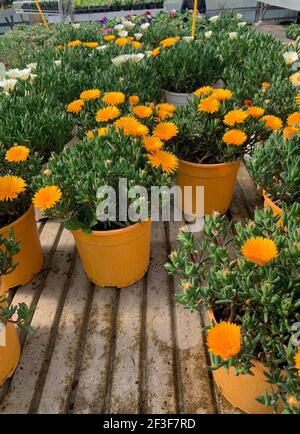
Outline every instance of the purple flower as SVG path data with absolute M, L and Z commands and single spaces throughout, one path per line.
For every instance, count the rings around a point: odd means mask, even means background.
M 103 17 L 100 21 L 101 24 L 104 25 L 107 23 L 108 19 L 107 17 Z

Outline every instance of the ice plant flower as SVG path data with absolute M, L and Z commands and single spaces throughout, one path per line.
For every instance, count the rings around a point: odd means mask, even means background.
M 237 39 L 238 33 L 236 32 L 230 32 L 228 33 L 229 39 L 234 40 L 232 39 Z
M 178 134 L 178 128 L 175 123 L 171 122 L 161 122 L 156 125 L 156 126 L 153 131 L 153 136 L 154 136 L 164 141 L 168 141 L 174 137 Z
M 35 207 L 41 209 L 39 210 L 44 211 L 53 208 L 60 200 L 62 196 L 62 193 L 59 187 L 55 185 L 49 185 L 51 186 L 47 186 L 43 187 L 35 193 L 32 200 Z
M 237 129 L 233 129 L 228 131 L 223 135 L 222 140 L 222 141 L 228 145 L 240 146 L 244 144 L 245 143 L 247 139 L 247 135 L 242 131 Z
M 130 104 L 134 105 L 138 104 L 140 100 L 138 96 L 134 95 L 130 96 L 129 95 L 129 100 Z
M 259 237 L 254 237 L 247 240 L 243 245 L 241 249 L 241 252 L 244 257 L 257 265 L 262 266 L 266 265 L 272 260 L 278 257 L 278 252 L 277 247 L 273 240 L 267 238 Z
M 19 194 L 23 192 L 27 186 L 27 185 L 24 179 L 13 175 L 3 175 L 5 176 L 0 176 L 0 201 L 11 201 L 17 198 Z
M 91 100 L 96 99 L 100 97 L 100 93 L 101 93 L 99 89 L 88 89 L 90 90 L 86 90 L 80 93 L 80 99 L 85 100 Z
M 137 41 L 133 41 L 132 44 L 133 47 L 137 49 L 141 48 L 143 44 Z
M 125 101 L 125 97 L 124 93 L 120 92 L 109 92 L 104 95 L 102 99 L 103 101 L 104 102 L 109 105 L 117 105 L 121 104 Z
M 128 39 L 124 37 L 122 37 L 117 39 L 116 38 L 115 43 L 120 46 L 124 46 L 128 43 Z
M 139 106 L 135 106 L 132 111 L 138 117 L 142 119 L 147 118 L 151 116 L 153 112 L 151 108 L 147 106 L 141 105 L 137 105 Z
M 80 46 L 82 44 L 80 40 L 73 40 L 75 41 L 71 41 L 66 45 L 69 47 L 73 47 Z
M 300 131 L 300 129 L 295 127 L 285 127 L 283 130 L 283 137 L 287 140 L 293 139 Z
M 219 17 L 219 15 L 215 15 L 217 16 L 213 16 L 209 18 L 209 21 L 213 23 L 216 23 L 218 21 Z
M 176 110 L 176 106 L 172 105 L 174 104 L 166 103 L 161 103 L 156 106 L 156 109 L 172 113 Z
M 30 151 L 31 150 L 27 147 L 22 145 L 17 145 L 12 147 L 7 150 L 5 156 L 5 160 L 12 163 L 16 163 L 26 161 L 29 155 Z
M 287 119 L 287 125 L 290 127 L 300 127 L 300 112 L 295 112 L 291 114 L 290 114 Z
M 208 349 L 214 356 L 218 356 L 225 360 L 235 356 L 240 352 L 241 346 L 241 330 L 239 325 L 224 321 L 216 324 L 208 331 L 207 339 Z
M 284 61 L 285 59 L 286 64 L 292 64 L 298 60 L 298 53 L 295 51 L 291 51 L 283 53 Z
M 300 105 L 300 94 L 298 94 L 295 96 L 295 100 L 298 105 Z
M 174 173 L 177 169 L 179 165 L 179 161 L 177 157 L 173 154 L 170 152 L 162 150 L 160 150 L 154 153 L 148 154 L 147 155 L 149 164 L 153 167 L 156 168 L 162 167 L 160 168 L 165 172 L 169 174 Z
M 256 106 L 252 106 L 248 108 L 247 111 L 248 116 L 255 118 L 258 118 L 264 115 L 264 111 L 265 112 L 263 108 Z
M 129 116 L 124 116 L 119 119 L 114 123 L 116 130 L 121 129 L 123 130 L 123 132 L 126 136 L 130 135 L 135 136 L 143 136 L 147 135 L 149 131 L 147 127 L 133 117 Z
M 134 36 L 137 41 L 139 41 L 143 36 L 143 34 L 141 33 L 135 33 Z
M 67 107 L 66 111 L 72 113 L 79 113 L 81 111 L 84 106 L 84 102 L 81 98 L 70 103 Z
M 103 39 L 108 42 L 111 41 L 115 40 L 116 39 L 115 35 L 110 34 L 110 35 L 103 36 L 105 37 Z
M 227 100 L 232 98 L 232 94 L 233 95 L 231 90 L 227 89 L 226 89 L 217 88 L 212 90 L 212 96 L 218 100 L 221 101 Z
M 300 86 L 300 73 L 298 72 L 297 72 L 293 74 L 289 77 L 290 82 L 295 86 L 297 87 Z
M 216 99 L 210 96 L 206 98 L 205 98 L 200 102 L 198 106 L 198 110 L 201 111 L 212 114 L 218 112 L 220 108 L 220 102 Z
M 298 347 L 298 349 L 294 359 L 295 361 L 295 368 L 298 369 L 298 374 L 300 378 L 300 347 Z
M 212 31 L 206 31 L 204 34 L 205 37 L 209 39 L 209 37 L 210 39 L 213 33 Z
M 100 127 L 99 129 L 98 127 L 97 133 L 98 137 L 100 137 L 104 136 L 108 133 L 109 129 L 110 128 L 104 127 Z
M 197 97 L 199 97 L 203 95 L 207 96 L 208 95 L 213 91 L 213 88 L 210 86 L 203 86 L 199 88 L 195 91 L 192 93 Z
M 90 139 L 93 139 L 94 137 L 94 132 L 92 130 L 88 130 L 86 133 L 86 137 Z
M 145 30 L 147 30 L 150 25 L 150 23 L 143 23 L 140 27 L 142 31 Z
M 124 30 L 122 30 L 118 32 L 119 37 L 124 38 L 126 38 L 128 35 L 128 31 Z
M 121 113 L 117 106 L 108 106 L 97 111 L 96 116 L 96 121 L 99 122 L 106 122 L 115 119 L 120 116 Z
M 228 126 L 233 126 L 244 122 L 248 116 L 247 112 L 239 109 L 235 110 L 233 110 L 227 113 L 224 118 L 224 124 Z
M 268 128 L 272 129 L 273 131 L 277 131 L 277 130 L 282 128 L 283 124 L 282 125 L 282 121 L 279 117 L 272 115 L 266 115 L 261 118 L 261 121 L 265 121 L 265 127 Z
M 172 46 L 179 41 L 180 38 L 178 37 L 173 37 L 165 39 L 160 42 L 160 45 L 164 47 L 170 47 Z
M 17 79 L 5 79 L 1 81 L 0 82 L 0 87 L 2 87 L 4 91 L 8 93 L 14 90 L 15 87 L 17 83 Z
M 163 147 L 163 142 L 158 138 L 154 136 L 145 136 L 143 140 L 144 148 L 145 148 L 147 152 L 151 153 L 156 152 L 162 149 Z
M 84 42 L 86 43 L 82 43 L 82 45 L 88 48 L 95 48 L 99 46 L 99 43 L 97 42 Z
M 151 53 L 152 57 L 157 57 L 160 53 L 160 49 L 158 46 L 157 48 L 153 49 Z

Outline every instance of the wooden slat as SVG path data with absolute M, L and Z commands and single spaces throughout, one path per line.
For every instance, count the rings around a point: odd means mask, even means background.
M 55 324 L 56 315 L 59 307 L 63 301 L 64 290 L 67 283 L 69 271 L 71 265 L 74 248 L 74 242 L 71 233 L 67 231 L 63 232 L 56 251 L 52 268 L 48 275 L 44 289 L 39 299 L 38 304 L 33 317 L 32 324 L 36 329 L 34 333 L 28 335 L 24 345 L 20 362 L 12 379 L 9 391 L 2 403 L 0 413 L 27 413 L 35 406 L 34 399 L 35 393 L 40 393 L 41 386 L 40 381 L 43 374 L 43 370 L 47 368 L 51 357 L 51 349 L 52 329 Z
M 79 375 L 78 384 L 76 388 L 74 403 L 72 403 L 72 413 L 105 413 L 106 402 L 111 344 L 113 339 L 113 318 L 115 313 L 117 297 L 117 290 L 114 288 L 102 288 L 96 287 L 91 306 L 90 315 L 86 332 L 84 339 L 84 348 Z

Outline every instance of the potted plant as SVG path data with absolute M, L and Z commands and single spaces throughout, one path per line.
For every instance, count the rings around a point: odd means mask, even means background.
M 15 256 L 15 260 L 19 267 L 3 278 L 5 283 L 6 288 L 10 288 L 28 283 L 32 278 L 36 274 L 41 270 L 43 263 L 43 257 L 38 233 L 35 218 L 34 208 L 31 203 L 32 193 L 32 179 L 41 169 L 41 158 L 31 153 L 29 148 L 23 145 L 15 145 L 6 150 L 1 145 L 0 150 L 0 220 L 0 235 L 7 237 L 11 229 L 20 243 L 20 252 Z
M 194 92 L 194 98 L 186 105 L 178 108 L 175 112 L 173 120 L 180 132 L 169 142 L 169 149 L 177 155 L 180 160 L 177 182 L 183 193 L 183 201 L 179 201 L 179 207 L 184 210 L 185 214 L 196 215 L 200 218 L 203 214 L 201 210 L 196 210 L 197 187 L 204 187 L 204 214 L 211 214 L 214 210 L 224 214 L 229 208 L 240 162 L 245 153 L 250 153 L 253 146 L 260 138 L 261 134 L 270 134 L 263 117 L 264 111 L 261 107 L 245 107 L 239 108 L 234 104 L 232 91 L 225 89 L 215 89 L 209 86 L 204 86 Z M 184 187 L 192 186 L 192 194 L 191 201 L 185 198 Z M 278 125 L 271 124 L 274 128 Z
M 278 224 L 282 224 L 282 208 L 284 204 L 290 206 L 295 202 L 300 203 L 300 143 L 299 128 L 292 126 L 284 127 L 282 134 L 273 134 L 265 143 L 257 145 L 254 151 L 252 159 L 248 161 L 247 165 L 254 180 L 258 188 L 263 190 L 265 205 L 271 207 L 275 215 L 279 217 Z
M 222 64 L 221 59 L 217 58 L 213 50 L 207 45 L 199 40 L 192 40 L 191 36 L 179 38 L 177 36 L 164 39 L 160 42 L 160 46 L 152 51 L 152 55 L 154 58 L 154 63 L 159 76 L 161 76 L 162 86 L 165 91 L 167 102 L 177 106 L 182 105 L 186 103 L 191 93 L 201 86 L 208 85 L 213 85 L 220 77 L 222 69 Z
M 276 225 L 271 210 L 256 210 L 253 221 L 236 224 L 233 232 L 224 215 L 207 216 L 202 240 L 196 240 L 191 233 L 181 231 L 178 237 L 179 243 L 178 249 L 170 254 L 170 262 L 165 266 L 171 275 L 180 275 L 178 301 L 189 309 L 208 313 L 209 319 L 207 340 L 208 350 L 211 356 L 211 367 L 215 381 L 223 395 L 235 406 L 248 413 L 269 413 L 273 411 L 295 413 L 300 413 L 300 348 L 295 327 L 299 322 L 300 296 L 300 282 L 298 274 L 300 256 L 299 241 L 300 204 L 296 204 L 284 214 L 284 224 L 288 230 Z
M 21 330 L 27 332 L 33 330 L 27 320 L 31 317 L 32 311 L 24 303 L 20 303 L 16 306 L 12 305 L 8 306 L 6 300 L 6 290 L 7 290 L 4 277 L 15 269 L 15 265 L 13 262 L 13 257 L 20 251 L 20 243 L 16 242 L 12 231 L 10 231 L 7 239 L 0 234 L 0 386 L 7 378 L 11 377 L 17 366 L 20 356 L 20 346 L 19 339 L 16 332 L 15 325 Z
M 164 141 L 159 138 L 159 128 L 164 128 L 163 122 L 157 124 L 150 133 L 155 115 L 153 106 L 139 105 L 137 96 L 132 96 L 127 99 L 122 92 L 109 92 L 101 95 L 102 102 L 99 101 L 100 93 L 92 89 L 81 93 L 81 100 L 85 105 L 86 112 L 82 111 L 82 123 L 86 122 L 94 104 L 99 110 L 93 113 L 98 127 L 88 130 L 83 140 L 70 148 L 66 148 L 58 155 L 53 154 L 48 163 L 46 172 L 36 179 L 36 192 L 33 199 L 35 206 L 41 209 L 51 216 L 55 216 L 64 220 L 66 228 L 72 231 L 84 268 L 90 280 L 99 285 L 122 287 L 128 286 L 141 279 L 147 270 L 149 262 L 151 227 L 150 192 L 152 186 L 168 186 L 171 182 L 171 174 L 176 171 L 178 164 L 177 158 L 169 152 L 163 150 Z M 170 122 L 167 126 L 173 135 L 177 133 L 176 126 Z M 139 212 L 135 218 L 130 212 L 139 208 Z M 131 107 L 131 112 L 127 114 L 126 107 Z M 70 108 L 75 109 L 76 101 Z

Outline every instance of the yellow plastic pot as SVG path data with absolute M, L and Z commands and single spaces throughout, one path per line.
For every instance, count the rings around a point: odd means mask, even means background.
M 19 338 L 18 338 L 14 324 L 10 323 L 6 325 L 6 346 L 0 346 L 0 385 L 3 384 L 6 379 L 12 376 L 16 368 L 20 358 L 20 351 L 21 353 Z M 0 298 L 1 300 L 5 298 L 4 283 L 3 275 L 0 279 L 2 279 L 2 282 L 0 282 Z
M 13 229 L 16 241 L 20 241 L 20 251 L 14 258 L 14 263 L 18 264 L 14 271 L 4 277 L 5 284 L 6 288 L 10 288 L 30 282 L 34 275 L 40 271 L 43 265 L 43 256 L 39 236 L 35 219 L 34 207 L 31 205 L 25 214 L 11 224 L 0 229 L 0 233 L 6 237 L 9 237 L 9 230 Z
M 263 190 L 264 203 L 264 207 L 268 207 L 272 209 L 274 218 L 275 217 L 279 217 L 279 218 L 276 224 L 277 226 L 281 226 L 282 224 L 282 220 L 283 212 L 281 208 L 279 207 L 268 197 L 266 192 L 264 191 Z
M 215 210 L 223 214 L 228 210 L 231 202 L 240 161 L 236 161 L 227 163 L 213 164 L 203 164 L 191 163 L 180 159 L 179 169 L 177 179 L 177 185 L 181 187 L 182 195 L 182 200 L 180 193 L 178 196 L 178 202 L 179 208 L 188 214 L 194 215 L 198 217 L 202 217 L 201 213 L 196 208 L 196 186 L 204 186 L 204 214 L 212 214 Z M 192 186 L 192 204 L 184 195 L 184 186 Z M 198 196 L 198 201 L 202 199 Z
M 85 271 L 90 280 L 94 283 L 101 286 L 111 286 L 120 288 L 129 286 L 141 279 L 147 271 L 149 265 L 151 233 L 151 221 L 143 221 L 121 229 L 105 231 L 94 231 L 89 235 L 80 230 L 72 231 L 81 260 Z
M 233 367 L 229 368 L 229 372 L 223 367 L 213 371 L 213 377 L 221 393 L 233 406 L 238 408 L 244 412 L 250 414 L 269 414 L 273 413 L 272 407 L 263 405 L 256 400 L 257 397 L 264 396 L 265 392 L 271 392 L 272 387 L 275 392 L 277 390 L 276 385 L 272 385 L 267 382 L 264 372 L 270 373 L 268 368 L 258 361 L 252 360 L 254 366 L 251 370 L 252 374 L 234 376 L 235 369 Z M 208 311 L 208 316 L 210 320 L 216 322 L 212 311 Z

